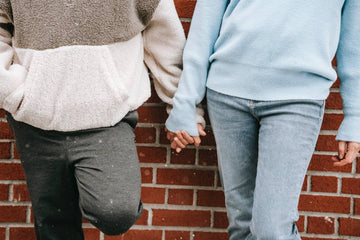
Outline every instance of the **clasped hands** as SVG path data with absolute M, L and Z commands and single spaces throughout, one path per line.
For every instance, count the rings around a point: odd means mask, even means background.
M 170 144 L 171 148 L 176 150 L 177 154 L 178 153 L 189 144 L 194 144 L 195 146 L 199 146 L 201 142 L 201 140 L 200 136 L 204 136 L 206 135 L 206 134 L 202 125 L 203 124 L 197 124 L 199 135 L 199 136 L 190 136 L 185 130 L 181 131 L 172 132 L 165 128 L 167 138 L 170 142 Z

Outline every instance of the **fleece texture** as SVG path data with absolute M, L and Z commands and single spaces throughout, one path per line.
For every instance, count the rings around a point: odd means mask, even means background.
M 340 90 L 343 101 L 344 118 L 336 139 L 360 142 L 360 13 L 360 0 L 290 0 L 220 0 L 214 1 L 198 0 L 196 6 L 187 44 L 184 51 L 184 71 L 174 101 L 174 108 L 166 124 L 169 130 L 185 130 L 192 134 L 197 134 L 195 115 L 195 107 L 204 97 L 206 87 L 221 93 L 242 98 L 263 101 L 309 99 L 322 100 L 328 97 L 329 89 L 337 78 L 336 72 L 332 66 L 332 60 L 337 52 L 338 74 L 341 80 Z
M 70 45 L 102 45 L 116 42 L 129 40 L 140 32 L 145 29 L 158 5 L 159 0 L 110 0 L 106 1 L 100 0 L 65 0 L 61 1 L 45 0 L 1 0 L 2 10 L 6 12 L 12 20 L 16 30 L 14 34 L 14 39 L 15 47 L 41 50 Z
M 161 0 L 158 5 L 155 1 L 91 1 L 91 3 L 82 0 L 62 1 L 24 1 L 24 4 L 31 4 L 31 8 L 27 8 L 18 6 L 12 10 L 0 0 L 0 107 L 11 113 L 14 119 L 45 130 L 70 131 L 112 126 L 121 120 L 128 112 L 136 109 L 148 99 L 151 93 L 150 89 L 149 70 L 153 78 L 156 91 L 160 98 L 171 108 L 172 102 L 182 70 L 182 53 L 185 42 L 185 36 L 172 0 Z M 31 15 L 34 10 L 44 11 L 44 7 L 51 12 L 61 3 L 64 10 L 81 11 L 80 15 L 71 19 L 60 18 L 49 28 L 52 31 L 41 30 L 41 35 L 29 34 L 29 29 L 20 32 L 18 25 L 33 28 L 36 24 L 18 22 L 19 17 Z M 128 3 L 139 17 L 136 21 L 143 27 L 126 29 L 113 27 L 118 24 L 111 16 L 105 16 L 104 11 L 119 7 L 119 2 Z M 73 29 L 65 36 L 61 36 L 56 32 L 68 27 Z M 200 108 L 197 112 L 198 122 L 204 124 L 203 113 Z M 115 11 L 123 14 L 120 22 L 126 21 L 124 9 Z M 139 31 L 128 40 L 120 41 L 129 37 L 134 29 Z M 19 0 L 11 0 L 12 5 L 21 5 Z M 49 24 L 54 19 L 47 19 L 42 23 Z M 103 26 L 102 18 L 110 24 Z M 39 43 L 30 37 L 41 38 Z M 71 44 L 69 39 L 79 41 Z M 77 20 L 84 21 L 76 26 Z M 93 9 L 96 5 L 101 11 Z M 103 27 L 108 28 L 105 35 Z M 10 31 L 13 27 L 15 35 Z M 58 9 L 56 13 L 61 15 Z

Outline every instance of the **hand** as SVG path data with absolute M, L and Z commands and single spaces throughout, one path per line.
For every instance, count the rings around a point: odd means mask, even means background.
M 343 166 L 347 164 L 351 164 L 356 158 L 358 153 L 360 150 L 360 143 L 354 142 L 349 142 L 341 141 L 339 142 L 338 151 L 338 156 L 334 156 L 332 157 L 332 161 L 334 161 L 334 166 L 339 167 Z
M 189 144 L 194 144 L 195 146 L 199 146 L 201 142 L 200 135 L 201 136 L 205 136 L 206 134 L 202 125 L 201 124 L 197 124 L 198 130 L 200 136 L 194 136 L 190 136 L 185 130 L 181 131 L 172 132 L 165 128 L 165 130 L 167 133 L 167 139 L 170 140 L 171 144 L 170 143 L 171 148 L 175 149 L 177 153 L 178 153 Z

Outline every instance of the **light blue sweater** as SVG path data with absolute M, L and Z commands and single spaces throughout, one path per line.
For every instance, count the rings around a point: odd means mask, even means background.
M 166 123 L 167 128 L 172 131 L 185 130 L 191 135 L 198 136 L 195 115 L 195 106 L 203 99 L 206 87 L 225 94 L 255 100 L 322 99 L 326 99 L 329 93 L 329 89 L 338 76 L 332 66 L 332 61 L 337 51 L 338 74 L 341 79 L 341 85 L 340 90 L 343 101 L 344 119 L 338 132 L 337 139 L 342 140 L 360 142 L 360 0 L 219 0 L 198 0 L 195 10 L 187 43 L 184 52 L 184 68 L 178 90 L 173 100 L 174 106 Z

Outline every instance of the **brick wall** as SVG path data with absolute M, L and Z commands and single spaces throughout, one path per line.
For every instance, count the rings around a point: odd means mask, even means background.
M 198 148 L 189 147 L 180 154 L 175 154 L 170 148 L 163 129 L 166 116 L 164 106 L 153 91 L 152 98 L 139 109 L 140 120 L 136 132 L 136 142 L 141 163 L 142 181 L 142 198 L 145 205 L 144 213 L 133 228 L 123 236 L 115 237 L 109 237 L 102 234 L 88 223 L 84 222 L 86 240 L 223 240 L 228 239 L 226 231 L 227 222 L 224 204 L 224 199 L 217 169 L 215 145 L 210 126 L 207 126 L 207 137 L 203 139 L 202 146 Z M 360 164 L 355 163 L 341 168 L 333 168 L 329 157 L 337 151 L 334 137 L 337 129 L 342 119 L 341 100 L 339 93 L 339 80 L 332 87 L 330 96 L 327 102 L 324 122 L 319 140 L 305 180 L 299 206 L 301 216 L 298 222 L 298 227 L 304 240 L 351 239 L 360 239 Z M 0 240 L 35 240 L 34 232 L 32 226 L 32 213 L 23 173 L 18 155 L 16 151 L 13 136 L 6 122 L 4 111 L 0 110 Z M 175 0 L 178 12 L 183 22 L 184 30 L 188 31 L 195 2 L 194 0 Z

